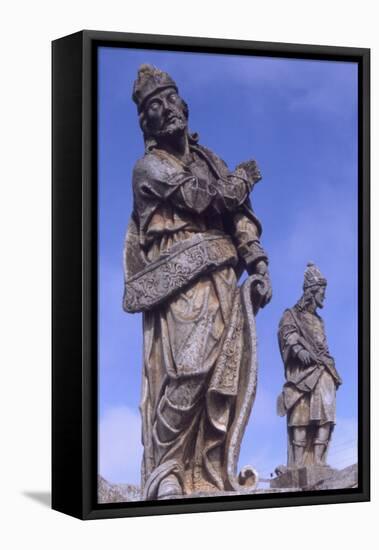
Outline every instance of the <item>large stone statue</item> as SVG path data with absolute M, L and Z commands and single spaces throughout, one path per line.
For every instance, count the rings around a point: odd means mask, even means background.
M 141 405 L 143 446 L 142 489 L 144 499 L 167 499 L 195 493 L 242 490 L 255 482 L 253 469 L 245 468 L 238 476 L 236 472 L 240 443 L 254 401 L 257 374 L 254 314 L 269 302 L 271 294 L 266 255 L 260 244 L 261 226 L 251 207 L 249 194 L 260 176 L 255 160 L 242 163 L 232 173 L 218 156 L 198 143 L 198 136 L 188 132 L 188 107 L 178 94 L 178 86 L 168 74 L 150 65 L 141 65 L 134 85 L 133 99 L 137 105 L 140 124 L 145 142 L 145 154 L 135 165 L 133 175 L 134 210 L 127 231 L 124 253 L 125 289 L 123 307 L 128 312 L 143 312 L 144 356 Z M 250 275 L 242 287 L 236 285 L 244 269 Z
M 325 465 L 329 443 L 336 419 L 336 390 L 342 382 L 336 369 L 334 360 L 329 351 L 323 321 L 316 310 L 323 307 L 327 282 L 315 265 L 309 262 L 305 273 L 302 296 L 295 306 L 285 311 L 279 325 L 278 337 L 280 350 L 285 367 L 286 382 L 278 399 L 278 413 L 283 416 L 287 414 L 288 444 L 287 466 L 296 468 L 312 465 Z

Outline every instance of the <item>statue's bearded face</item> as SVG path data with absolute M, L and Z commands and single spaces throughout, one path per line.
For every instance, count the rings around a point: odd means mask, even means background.
M 144 133 L 156 138 L 169 136 L 183 131 L 187 129 L 187 122 L 188 112 L 185 104 L 174 88 L 168 88 L 150 97 L 144 109 L 141 123 Z
M 315 292 L 314 297 L 316 305 L 319 308 L 323 308 L 324 300 L 325 299 L 326 287 L 325 285 L 321 285 L 319 286 L 318 286 Z

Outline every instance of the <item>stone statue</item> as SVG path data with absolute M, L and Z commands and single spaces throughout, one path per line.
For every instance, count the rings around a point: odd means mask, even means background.
M 329 351 L 323 321 L 316 310 L 323 307 L 327 282 L 316 265 L 309 263 L 305 272 L 302 296 L 295 306 L 285 311 L 279 325 L 278 335 L 280 351 L 285 367 L 286 382 L 278 399 L 278 414 L 282 416 L 287 415 L 288 445 L 287 465 L 289 468 L 316 465 L 326 466 L 327 451 L 336 419 L 336 390 L 342 381 L 335 367 L 335 362 Z
M 133 173 L 134 208 L 127 231 L 124 252 L 125 289 L 123 307 L 126 312 L 143 312 L 144 358 L 141 402 L 143 454 L 142 473 L 142 493 L 144 499 L 169 499 L 197 493 L 220 491 L 242 491 L 256 482 L 256 472 L 247 466 L 237 475 L 237 464 L 241 440 L 255 396 L 257 371 L 255 331 L 255 315 L 271 298 L 267 256 L 260 244 L 261 226 L 251 207 L 249 195 L 254 185 L 261 177 L 255 161 L 242 162 L 232 173 L 218 156 L 198 142 L 198 136 L 188 132 L 188 106 L 179 95 L 177 85 L 168 74 L 150 65 L 141 65 L 132 91 L 145 143 L 145 155 L 136 162 Z M 250 275 L 241 288 L 236 284 L 244 269 Z

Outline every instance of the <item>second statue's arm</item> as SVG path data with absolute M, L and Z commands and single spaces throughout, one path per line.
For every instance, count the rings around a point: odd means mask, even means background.
M 287 309 L 280 323 L 278 336 L 280 344 L 281 351 L 285 364 L 295 361 L 299 365 L 306 367 L 312 365 L 312 359 L 310 354 L 303 344 L 303 341 L 298 331 L 298 329 L 292 317 L 292 315 Z
M 282 352 L 285 363 L 288 361 L 294 361 L 298 366 L 306 368 L 312 365 L 320 364 L 319 359 L 313 348 L 300 332 L 296 322 L 294 320 L 294 309 L 286 311 L 280 323 L 279 330 L 279 339 Z

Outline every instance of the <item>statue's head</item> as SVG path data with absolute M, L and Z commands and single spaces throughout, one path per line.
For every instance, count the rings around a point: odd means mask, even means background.
M 316 308 L 322 308 L 324 303 L 327 280 L 323 276 L 318 267 L 314 263 L 310 262 L 307 264 L 307 268 L 304 275 L 303 292 L 303 299 L 304 305 L 310 305 Z
M 153 142 L 160 138 L 172 136 L 178 133 L 182 133 L 187 131 L 188 116 L 188 106 L 178 94 L 178 88 L 174 80 L 165 72 L 151 65 L 141 65 L 133 89 L 133 99 L 137 105 L 139 116 L 140 125 L 146 142 L 152 141 Z

